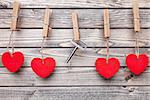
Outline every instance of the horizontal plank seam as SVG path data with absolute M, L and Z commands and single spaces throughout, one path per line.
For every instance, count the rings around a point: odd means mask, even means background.
M 22 29 L 34 29 L 32 30 L 37 29 L 43 29 L 43 27 L 22 27 L 18 28 L 21 30 Z M 109 29 L 133 29 L 133 27 L 129 28 L 130 27 L 112 27 Z M 89 28 L 91 27 L 81 27 L 78 29 L 102 29 L 104 28 L 93 27 Z M 52 29 L 74 29 L 71 27 L 63 27 L 65 28 L 61 27 L 52 27 Z M 10 29 L 10 27 L 0 27 L 0 29 Z M 141 27 L 141 29 L 150 29 L 150 27 Z
M 49 46 L 43 48 L 55 49 L 53 48 L 60 49 L 58 48 L 62 49 L 66 49 L 71 48 L 69 49 L 74 48 L 74 47 L 69 46 L 71 47 L 47 47 Z M 42 47 L 17 47 L 13 46 L 17 49 L 21 49 L 25 48 L 29 49 L 27 48 L 34 49 L 35 48 L 40 49 Z M 95 47 L 89 47 L 91 46 L 87 47 L 87 49 L 93 49 L 91 48 L 96 49 L 100 49 L 98 48 L 104 49 L 108 47 L 102 46 L 103 47 L 99 46 Z M 130 47 L 110 47 L 110 49 L 113 48 L 111 49 L 115 48 L 120 49 L 125 48 L 129 48 L 134 49 L 136 47 L 132 46 Z M 150 47 L 148 45 L 147 47 L 143 46 L 144 47 L 139 47 L 140 49 L 144 48 L 142 49 L 147 48 L 149 49 Z M 0 47 L 0 49 L 6 49 L 8 47 Z
M 123 86 L 132 87 L 138 87 L 136 86 L 141 87 L 149 87 L 150 85 L 69 85 L 71 86 L 68 85 L 64 86 L 66 85 L 61 86 L 63 85 L 51 86 L 46 85 L 48 86 L 41 85 L 39 86 L 21 86 L 17 85 L 19 86 L 0 86 L 1 87 L 84 87 L 82 88 L 87 87 L 91 88 L 90 87 L 92 88 L 93 87 L 98 87 L 96 88 L 101 87 L 125 87 Z
M 70 7 L 72 8 L 68 7 L 59 8 L 53 7 L 49 8 L 51 9 L 107 9 L 105 8 L 112 9 L 132 9 L 132 7 L 125 7 L 123 8 L 119 7 L 121 8 L 115 7 L 111 8 L 113 7 L 98 7 L 94 8 L 90 7 L 84 7 L 83 5 L 83 8 L 77 7 Z M 21 9 L 46 9 L 46 7 L 40 8 L 36 8 L 32 7 L 34 8 L 30 7 L 26 8 L 27 7 L 21 7 Z M 140 7 L 140 9 L 150 9 L 150 7 Z M 14 9 L 12 7 L 8 7 L 6 8 L 0 8 L 1 9 Z

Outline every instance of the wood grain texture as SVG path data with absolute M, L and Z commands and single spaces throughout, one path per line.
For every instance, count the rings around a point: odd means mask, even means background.
M 14 99 L 15 100 L 92 100 L 101 100 L 99 99 L 108 100 L 121 100 L 119 99 L 128 100 L 149 100 L 150 92 L 150 88 L 148 87 L 125 87 L 127 88 L 119 87 L 35 87 L 27 87 L 23 88 L 19 87 L 12 87 L 4 88 L 6 87 L 1 87 L 0 90 L 0 96 L 1 100 L 12 100 L 13 97 Z
M 113 8 L 131 8 L 132 6 L 132 0 L 19 0 L 21 4 L 21 7 L 24 8 L 48 8 L 46 7 L 55 8 L 102 8 L 106 7 Z M 3 8 L 12 8 L 12 0 L 1 0 L 0 3 L 0 7 Z M 140 0 L 140 7 L 145 8 L 149 8 L 150 6 L 150 1 L 148 0 Z
M 41 47 L 42 39 L 42 29 L 21 29 L 21 30 L 15 33 L 15 31 L 13 36 L 14 38 L 14 46 L 17 47 Z M 45 42 L 44 45 L 44 47 L 73 47 L 70 41 L 73 39 L 73 30 L 71 29 L 53 29 L 49 34 L 49 36 Z M 111 47 L 135 47 L 135 36 L 133 29 L 111 29 L 110 46 Z M 106 44 L 103 35 L 103 29 L 80 29 L 80 34 L 82 42 L 83 40 L 87 45 L 89 47 L 106 47 Z M 140 39 L 140 47 L 150 47 L 150 33 L 149 35 L 150 29 L 142 29 L 140 35 L 139 33 Z M 9 40 L 10 30 L 8 29 L 0 29 L 0 47 L 7 47 Z
M 79 18 L 79 27 L 82 28 L 103 28 L 103 9 L 77 9 L 75 10 L 78 14 Z M 20 12 L 20 16 L 18 24 L 19 28 L 42 28 L 43 23 L 44 9 L 21 9 Z M 113 28 L 133 28 L 133 18 L 132 9 L 110 9 L 110 27 Z M 72 28 L 71 15 L 71 13 L 72 9 L 55 9 L 54 8 L 53 13 L 51 20 L 51 24 L 52 28 Z M 10 26 L 12 10 L 10 9 L 1 9 L 0 14 L 0 28 L 9 28 Z M 140 12 L 141 20 L 142 18 L 141 24 L 141 28 L 150 28 L 150 10 L 148 9 L 141 9 Z
M 57 66 L 95 66 L 95 60 L 100 57 L 106 57 L 106 49 L 104 48 L 87 48 L 86 51 L 80 51 L 78 50 L 72 59 L 72 60 L 68 65 L 66 62 L 67 58 L 72 50 L 74 49 L 72 48 L 45 48 L 43 51 L 44 57 L 52 57 L 56 60 L 57 64 Z M 111 48 L 110 51 L 110 57 L 115 57 L 119 59 L 121 66 L 126 66 L 125 61 L 127 55 L 133 53 L 134 53 L 134 48 Z M 40 48 L 18 48 L 14 50 L 16 51 L 20 51 L 25 55 L 25 59 L 24 66 L 30 66 L 30 64 L 31 60 L 35 57 L 41 57 Z M 140 53 L 144 53 L 148 55 L 150 58 L 150 51 L 149 53 L 148 48 L 141 48 L 140 51 Z M 3 48 L 1 50 L 0 48 L 0 53 L 2 56 L 2 53 L 7 51 L 7 49 Z
M 21 70 L 17 73 L 11 73 L 7 71 L 0 61 L 0 100 L 150 100 L 150 68 L 148 67 L 146 71 L 139 76 L 134 76 L 127 68 L 125 62 L 126 54 L 134 53 L 135 39 L 134 35 L 132 5 L 132 0 L 19 0 L 21 5 L 20 15 L 18 24 L 20 31 L 14 32 L 14 41 L 15 51 L 22 51 L 25 55 L 25 62 Z M 45 49 L 43 51 L 45 57 L 53 57 L 57 62 L 57 66 L 55 70 L 51 76 L 46 79 L 42 79 L 35 75 L 32 70 L 30 65 L 31 61 L 34 57 L 41 57 L 40 49 L 42 40 L 42 36 L 43 20 L 45 8 L 53 8 L 53 14 L 51 19 L 50 17 L 51 25 L 53 29 L 48 38 L 44 44 Z M 98 75 L 95 69 L 95 60 L 100 57 L 106 57 L 106 53 L 105 42 L 103 36 L 103 9 L 108 7 L 110 12 L 110 25 L 111 29 L 110 46 L 110 57 L 116 57 L 120 60 L 121 66 L 118 73 L 111 79 L 107 80 L 103 79 L 100 75 Z M 140 53 L 146 53 L 149 57 L 149 61 L 150 59 L 150 13 L 150 0 L 139 0 L 140 11 L 141 25 L 142 29 L 140 35 Z M 12 4 L 13 0 L 0 0 L 0 56 L 2 53 L 7 51 L 6 47 L 9 41 L 8 42 L 10 31 L 10 26 L 12 14 Z M 81 36 L 81 40 L 87 44 L 88 48 L 84 51 L 77 51 L 72 60 L 69 64 L 65 62 L 70 53 L 73 48 L 70 42 L 73 38 L 71 15 L 72 10 L 74 10 L 78 13 L 79 19 L 79 24 Z
M 97 87 L 102 86 L 140 86 L 144 86 L 144 85 L 149 87 L 150 85 L 150 77 L 149 79 L 150 73 L 150 69 L 149 69 L 139 76 L 135 76 L 131 77 L 131 73 L 125 68 L 120 68 L 119 72 L 111 79 L 109 80 L 107 80 L 101 77 L 96 71 L 94 67 L 88 67 L 84 66 L 86 67 L 70 67 L 68 70 L 68 67 L 56 67 L 55 71 L 53 73 L 50 77 L 46 79 L 42 79 L 37 76 L 32 70 L 31 68 L 22 68 L 19 73 L 14 73 L 14 74 L 9 72 L 4 68 L 0 68 L 0 79 L 4 81 L 0 81 L 0 87 L 12 86 L 27 87 L 32 87 L 37 86 L 37 87 L 41 86 L 52 87 L 58 87 L 65 86 L 69 87 L 80 86 L 80 87 L 89 86 Z

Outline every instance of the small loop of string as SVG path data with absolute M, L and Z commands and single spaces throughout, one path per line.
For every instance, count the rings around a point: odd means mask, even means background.
M 139 32 L 136 32 L 136 36 L 135 34 L 136 39 L 135 42 L 136 40 L 135 52 L 138 57 L 140 53 L 139 46 Z
M 106 52 L 107 54 L 106 59 L 108 63 L 109 57 L 109 40 L 110 39 L 106 38 L 106 43 L 107 47 Z
M 9 42 L 7 46 L 7 48 L 8 52 L 10 47 L 13 49 L 12 50 L 12 54 L 14 52 L 14 48 L 13 37 L 13 30 L 12 30 L 9 36 Z M 11 43 L 12 41 L 12 45 Z M 12 46 L 10 46 L 10 45 L 11 45 Z

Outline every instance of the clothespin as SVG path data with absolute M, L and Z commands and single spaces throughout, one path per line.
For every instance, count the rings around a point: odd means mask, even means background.
M 136 34 L 135 33 L 136 38 L 135 42 L 136 40 L 135 52 L 138 57 L 139 57 L 140 52 L 139 47 L 139 33 L 141 29 L 140 28 L 140 17 L 139 8 L 139 4 L 138 0 L 133 0 L 133 9 L 134 23 L 134 30 Z
M 11 29 L 12 31 L 16 31 L 17 29 L 18 16 L 19 16 L 20 5 L 19 2 L 15 1 L 14 0 L 13 7 L 12 19 L 11 24 Z
M 11 22 L 11 26 L 10 27 L 11 31 L 9 39 L 9 43 L 7 47 L 9 51 L 9 47 L 12 41 L 12 54 L 14 51 L 14 47 L 12 37 L 14 31 L 17 31 L 17 25 L 19 14 L 20 6 L 19 2 L 15 1 L 14 0 L 13 7 L 12 18 Z
M 46 9 L 45 12 L 44 20 L 43 31 L 43 38 L 41 46 L 41 53 L 42 59 L 44 59 L 43 54 L 43 49 L 44 41 L 46 38 L 47 37 L 48 37 L 49 30 L 52 28 L 50 28 L 50 24 L 49 20 L 50 22 L 50 18 L 52 15 L 52 10 L 50 9 Z
M 108 9 L 104 9 L 104 36 L 105 38 L 109 38 L 110 36 L 110 29 L 109 16 L 109 10 Z
M 50 19 L 50 18 L 52 15 L 52 10 L 50 9 L 46 9 L 45 12 L 44 20 L 43 33 L 43 38 L 48 37 L 48 35 L 50 27 L 50 21 L 49 23 Z
M 73 27 L 74 41 L 80 41 L 80 35 L 78 21 L 78 16 L 76 12 L 72 12 L 72 19 Z
M 109 10 L 108 9 L 104 9 L 104 15 L 103 13 L 104 17 L 104 37 L 106 40 L 107 48 L 106 53 L 107 51 L 107 62 L 109 58 L 109 42 L 110 32 L 110 28 L 109 15 Z
M 138 0 L 133 0 L 133 8 L 134 22 L 134 31 L 136 32 L 140 32 L 140 19 L 139 8 L 139 4 Z

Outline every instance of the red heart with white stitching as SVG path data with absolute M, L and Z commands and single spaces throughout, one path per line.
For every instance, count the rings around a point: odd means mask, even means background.
M 105 58 L 99 58 L 97 59 L 95 65 L 96 63 L 96 71 L 102 76 L 107 79 L 109 79 L 113 77 L 118 71 L 120 67 L 120 64 L 118 60 L 119 59 L 113 58 L 108 59 L 108 63 Z
M 24 55 L 20 52 L 15 52 L 12 54 L 9 52 L 5 52 L 2 56 L 2 62 L 5 67 L 11 72 L 17 72 L 23 64 L 24 62 Z
M 32 70 L 40 77 L 42 78 L 46 78 L 51 75 L 52 72 L 54 71 L 56 64 L 55 60 L 52 58 L 49 57 L 42 60 L 41 58 L 34 58 L 31 63 Z
M 134 73 L 136 75 L 138 75 L 145 71 L 148 65 L 148 56 L 144 54 L 139 55 L 139 56 L 138 58 L 135 54 L 132 54 L 128 55 L 126 59 L 126 63 L 130 71 Z

